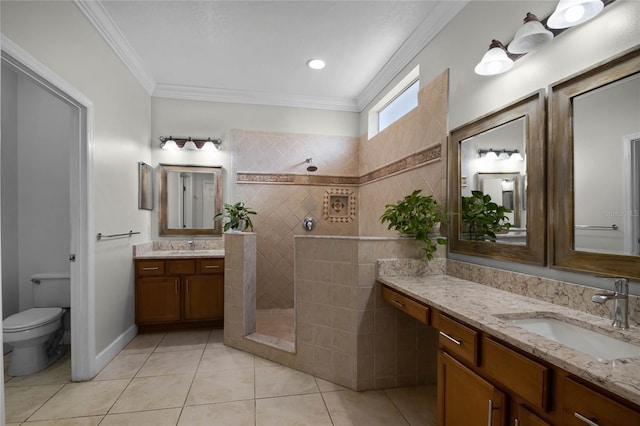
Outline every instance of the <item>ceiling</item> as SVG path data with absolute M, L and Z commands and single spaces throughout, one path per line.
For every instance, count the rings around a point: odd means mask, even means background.
M 151 95 L 161 97 L 317 108 L 351 111 L 361 111 L 396 75 L 465 5 L 465 1 L 204 1 L 103 0 L 99 1 L 76 1 L 78 5 Z M 311 57 L 326 60 L 326 67 L 321 71 L 309 69 L 305 64 Z

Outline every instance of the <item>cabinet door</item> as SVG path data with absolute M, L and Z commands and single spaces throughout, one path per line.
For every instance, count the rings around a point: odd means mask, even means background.
M 461 364 L 443 351 L 439 351 L 438 362 L 438 426 L 505 426 L 506 414 L 506 396 L 492 385 Z
M 567 377 L 564 383 L 564 399 L 563 424 L 569 426 L 591 426 L 595 425 L 604 426 L 623 426 L 640 425 L 640 412 L 623 406 L 602 394 L 581 384 Z
M 551 426 L 550 424 L 540 418 L 524 407 L 525 406 L 519 405 L 515 411 L 512 424 L 515 426 Z
M 189 276 L 185 278 L 184 317 L 185 320 L 199 320 L 222 319 L 224 315 L 224 275 L 210 275 L 208 276 Z
M 159 323 L 176 321 L 180 319 L 180 279 L 176 277 L 148 277 L 148 278 L 137 278 L 135 289 L 136 323 Z

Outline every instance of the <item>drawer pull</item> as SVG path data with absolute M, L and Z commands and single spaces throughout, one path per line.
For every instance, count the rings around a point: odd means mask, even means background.
M 492 426 L 493 422 L 493 401 L 490 399 L 488 402 L 488 426 Z
M 186 293 L 189 293 L 189 280 L 186 280 Z
M 178 282 L 176 281 L 174 286 L 175 290 L 175 294 L 178 294 Z
M 585 423 L 590 426 L 599 426 L 599 423 L 593 421 L 577 412 L 575 412 L 574 415 L 575 417 Z
M 391 299 L 393 303 L 400 307 L 400 308 L 404 308 L 406 306 L 398 300 L 396 299 Z
M 514 421 L 514 426 L 520 426 L 520 422 L 519 419 L 516 418 Z
M 158 269 L 160 268 L 158 267 L 142 267 L 143 271 L 159 270 Z
M 457 345 L 460 346 L 462 345 L 462 341 L 460 341 L 456 339 L 441 331 L 440 330 L 439 334 L 446 338 Z
M 205 268 L 208 269 L 215 269 L 219 268 L 219 265 L 205 265 Z

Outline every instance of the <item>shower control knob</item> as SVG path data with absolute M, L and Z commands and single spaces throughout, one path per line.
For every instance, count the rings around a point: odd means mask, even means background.
M 303 228 L 307 231 L 311 231 L 314 229 L 315 223 L 314 219 L 311 217 L 307 217 L 303 219 L 303 224 L 302 222 Z

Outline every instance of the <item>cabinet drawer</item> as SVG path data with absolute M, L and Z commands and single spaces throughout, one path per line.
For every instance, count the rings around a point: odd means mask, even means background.
M 428 307 L 405 296 L 400 293 L 385 286 L 382 286 L 382 295 L 383 299 L 395 307 L 425 324 L 430 325 L 429 316 L 429 309 Z
M 482 343 L 482 366 L 487 375 L 499 382 L 525 399 L 534 406 L 549 411 L 550 369 L 541 364 L 526 357 L 489 338 L 485 338 Z
M 198 273 L 203 274 L 224 274 L 224 258 L 213 258 L 211 259 L 199 259 L 197 263 L 197 267 Z
M 602 394 L 567 377 L 564 382 L 564 388 L 563 392 L 564 398 L 563 425 L 572 426 L 585 426 L 593 424 L 604 426 L 613 425 L 617 426 L 628 425 L 640 425 L 640 413 L 622 405 Z
M 186 259 L 184 260 L 168 260 L 166 263 L 167 275 L 177 274 L 195 274 L 195 260 L 191 259 Z
M 165 262 L 162 260 L 139 260 L 135 262 L 136 268 L 136 275 L 141 277 L 146 276 L 159 276 L 165 274 Z
M 451 354 L 455 355 L 457 358 L 477 366 L 478 364 L 478 344 L 479 334 L 475 331 L 455 320 L 441 313 L 440 312 L 438 326 L 440 334 L 439 339 L 439 347 L 444 349 Z

